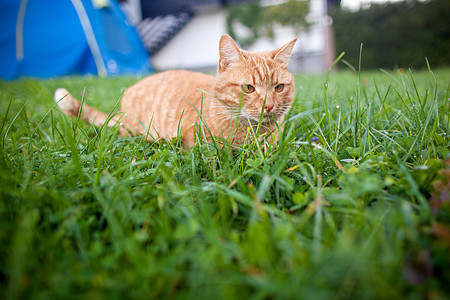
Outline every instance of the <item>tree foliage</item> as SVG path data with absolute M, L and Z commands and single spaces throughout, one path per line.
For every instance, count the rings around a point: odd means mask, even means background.
M 331 12 L 335 34 L 336 46 L 336 53 L 346 52 L 345 59 L 354 66 L 358 65 L 360 45 L 363 42 L 362 67 L 366 69 L 381 68 L 407 67 L 422 68 L 426 66 L 425 57 L 433 67 L 450 65 L 450 0 L 439 0 L 423 1 L 409 0 L 385 5 L 373 5 L 368 9 L 352 12 L 336 9 Z
M 228 33 L 243 47 L 253 44 L 260 36 L 274 37 L 274 32 L 273 27 L 275 23 L 285 26 L 293 26 L 297 31 L 309 26 L 306 17 L 309 10 L 309 0 L 305 1 L 290 0 L 279 5 L 265 7 L 260 5 L 259 1 L 252 1 L 248 3 L 228 6 L 227 27 Z M 236 27 L 238 23 L 246 28 L 247 34 L 240 33 Z

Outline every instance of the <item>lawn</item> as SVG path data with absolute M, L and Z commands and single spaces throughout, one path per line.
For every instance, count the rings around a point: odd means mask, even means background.
M 0 298 L 5 299 L 166 299 L 448 299 L 450 295 L 450 158 L 449 154 L 450 68 L 431 71 L 380 71 L 360 74 L 349 71 L 332 72 L 322 76 L 296 75 L 297 95 L 278 146 L 267 152 L 258 144 L 249 143 L 237 148 L 216 146 L 199 140 L 192 149 L 183 149 L 178 141 L 147 142 L 141 137 L 120 137 L 117 128 L 101 128 L 64 116 L 54 104 L 52 97 L 56 87 L 65 87 L 88 104 L 107 112 L 118 111 L 117 104 L 125 88 L 139 79 L 135 78 L 70 77 L 47 80 L 24 79 L 0 84 Z

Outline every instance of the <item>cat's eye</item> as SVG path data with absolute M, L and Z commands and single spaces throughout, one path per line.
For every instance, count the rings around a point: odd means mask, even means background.
M 279 92 L 283 91 L 283 90 L 285 86 L 284 84 L 280 84 L 276 86 L 275 87 L 275 92 Z
M 246 93 L 253 93 L 255 90 L 254 86 L 246 84 L 242 85 L 242 90 Z

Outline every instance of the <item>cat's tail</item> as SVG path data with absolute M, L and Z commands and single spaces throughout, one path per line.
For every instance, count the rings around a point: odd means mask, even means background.
M 86 121 L 100 127 L 109 119 L 109 115 L 93 108 L 85 104 L 81 105 L 81 102 L 73 97 L 65 88 L 60 88 L 55 91 L 54 98 L 59 107 L 66 115 L 76 117 L 80 114 L 80 117 Z M 109 121 L 107 125 L 112 127 L 113 126 L 120 121 L 120 114 L 112 117 Z

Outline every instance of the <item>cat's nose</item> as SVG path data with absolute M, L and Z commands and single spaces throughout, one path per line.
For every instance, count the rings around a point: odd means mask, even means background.
M 272 103 L 266 103 L 265 106 L 265 111 L 268 113 L 270 113 L 274 107 L 274 104 Z

